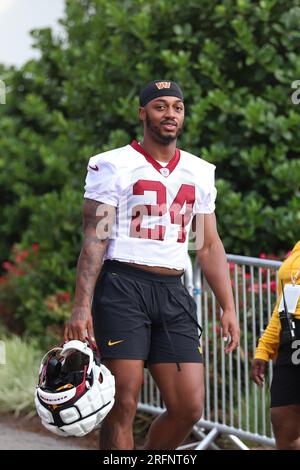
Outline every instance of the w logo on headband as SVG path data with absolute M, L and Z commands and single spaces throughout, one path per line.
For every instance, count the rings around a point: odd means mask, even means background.
M 171 87 L 171 82 L 167 81 L 163 82 L 159 82 L 155 83 L 156 87 L 160 90 L 160 89 L 167 88 L 167 89 Z

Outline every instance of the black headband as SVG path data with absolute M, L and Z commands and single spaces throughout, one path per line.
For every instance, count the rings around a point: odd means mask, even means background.
M 183 94 L 180 88 L 175 81 L 171 81 L 155 80 L 148 83 L 144 89 L 140 93 L 140 106 L 143 107 L 152 100 L 161 96 L 173 96 L 178 98 L 183 101 Z

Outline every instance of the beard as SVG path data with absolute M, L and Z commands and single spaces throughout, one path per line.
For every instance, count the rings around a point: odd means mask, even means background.
M 181 134 L 182 128 L 177 128 L 176 133 L 171 135 L 172 134 L 162 134 L 162 133 L 159 127 L 154 124 L 151 120 L 147 112 L 146 114 L 146 126 L 148 131 L 151 135 L 154 140 L 159 143 L 166 146 L 177 139 L 180 134 Z

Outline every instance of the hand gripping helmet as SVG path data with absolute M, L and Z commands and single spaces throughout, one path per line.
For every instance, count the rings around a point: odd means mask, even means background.
M 106 367 L 102 365 L 90 345 L 77 340 L 70 340 L 61 348 L 55 348 L 49 351 L 42 359 L 39 374 L 39 382 L 35 392 L 35 406 L 44 426 L 49 430 L 61 436 L 82 436 L 88 433 L 98 426 L 114 405 L 115 385 L 114 377 Z

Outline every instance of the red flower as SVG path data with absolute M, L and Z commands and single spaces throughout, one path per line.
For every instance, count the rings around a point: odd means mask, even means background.
M 30 255 L 29 254 L 28 250 L 24 250 L 16 254 L 15 259 L 16 263 L 19 264 L 23 262 L 25 258 L 26 258 Z
M 261 270 L 262 277 L 265 278 L 267 274 L 267 269 L 263 268 Z
M 50 301 L 46 301 L 47 308 L 50 310 L 55 310 L 55 303 L 54 305 L 53 301 L 49 300 Z
M 33 243 L 31 246 L 32 249 L 34 253 L 37 253 L 39 250 L 39 244 L 37 243 Z
M 3 262 L 2 266 L 5 270 L 14 274 L 17 276 L 20 276 L 25 274 L 25 271 L 22 269 L 16 267 L 15 265 L 8 261 L 4 261 L 6 262 Z
M 263 253 L 262 252 L 259 256 L 260 259 L 264 259 L 279 260 L 280 258 L 276 255 L 272 253 L 269 254 Z
M 270 288 L 272 292 L 276 293 L 276 281 L 271 281 L 270 284 Z M 259 283 L 254 283 L 253 285 L 253 289 L 254 293 L 259 293 Z M 262 283 L 261 286 L 262 290 L 266 290 L 268 288 L 268 284 L 265 282 L 266 283 Z M 250 285 L 247 289 L 248 292 L 251 292 L 251 287 Z
M 269 255 L 269 258 L 273 260 L 279 260 L 280 258 L 280 257 L 272 253 L 272 254 Z
M 276 281 L 271 281 L 270 284 L 270 288 L 273 293 L 276 293 L 277 291 L 277 286 Z
M 68 292 L 60 292 L 56 294 L 56 298 L 59 304 L 60 303 L 68 303 L 70 300 L 70 293 Z
M 7 261 L 3 262 L 2 265 L 3 269 L 4 269 L 9 272 L 10 271 L 13 269 L 13 264 L 11 262 Z
M 258 293 L 259 291 L 259 283 L 254 283 L 253 286 L 253 291 L 254 293 Z M 250 285 L 247 289 L 248 292 L 251 292 L 252 290 Z
M 17 266 L 12 266 L 11 271 L 15 276 L 21 276 L 25 274 L 25 271 L 23 269 L 19 268 L 15 267 Z
M 229 265 L 230 271 L 233 271 L 235 267 L 235 263 L 231 262 L 229 262 Z

